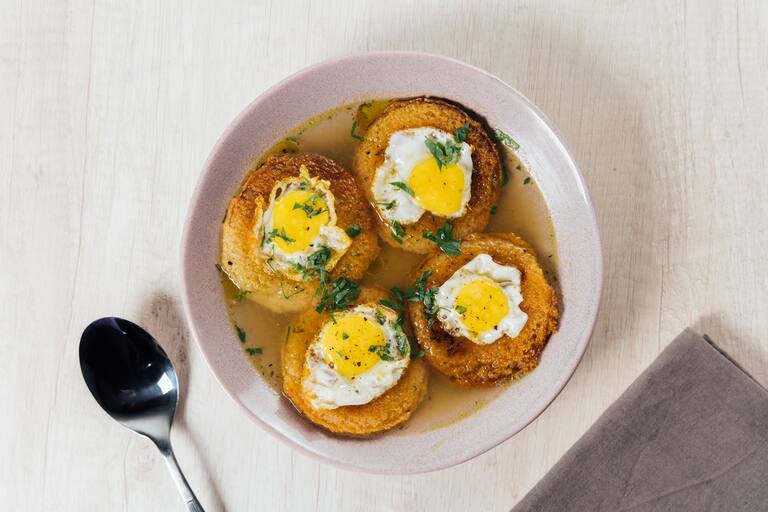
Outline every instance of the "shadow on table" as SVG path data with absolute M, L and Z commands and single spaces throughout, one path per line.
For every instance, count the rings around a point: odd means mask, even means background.
M 189 364 L 190 342 L 191 336 L 188 330 L 183 316 L 175 299 L 166 292 L 159 290 L 145 303 L 138 321 L 154 336 L 167 352 L 173 363 L 179 379 L 180 391 L 179 405 L 173 430 L 182 432 L 190 438 L 189 446 L 194 447 L 197 457 L 183 457 L 188 460 L 196 460 L 202 463 L 202 472 L 208 480 L 204 483 L 210 490 L 210 503 L 203 503 L 207 511 L 225 510 L 223 503 L 215 482 L 210 476 L 208 469 L 209 464 L 203 453 L 197 450 L 197 444 L 194 434 L 187 428 L 186 417 L 186 409 L 187 397 L 190 387 L 191 368 Z M 190 482 L 191 487 L 195 490 L 194 482 Z

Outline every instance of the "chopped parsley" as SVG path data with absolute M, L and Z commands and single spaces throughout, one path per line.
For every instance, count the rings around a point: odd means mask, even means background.
M 412 359 L 416 358 L 420 358 L 424 357 L 424 351 L 420 349 L 414 338 L 411 336 L 407 336 L 407 340 L 410 346 L 410 353 Z
M 264 243 L 269 243 L 273 242 L 275 238 L 279 238 L 283 239 L 287 243 L 291 243 L 295 242 L 295 240 L 287 236 L 284 226 L 278 231 L 276 228 L 269 232 L 265 238 Z
M 347 226 L 346 232 L 349 237 L 354 238 L 361 234 L 363 230 L 360 226 L 356 224 L 353 224 L 348 227 Z
M 452 230 L 453 230 L 451 221 L 446 221 L 443 227 L 439 228 L 435 234 L 430 231 L 422 233 L 422 237 L 435 242 L 440 250 L 449 255 L 455 255 L 461 253 L 460 241 L 453 238 Z
M 263 349 L 260 347 L 250 347 L 245 349 L 246 353 L 252 356 L 257 355 L 259 355 L 263 353 Z
M 251 293 L 251 291 L 249 290 L 238 290 L 237 294 L 235 296 L 235 301 L 237 302 L 241 302 L 246 296 L 247 295 Z
M 289 136 L 285 138 L 285 140 L 291 142 L 299 144 L 298 143 L 298 138 L 295 136 Z
M 344 332 L 342 332 L 341 337 L 344 340 L 348 339 L 349 337 L 348 333 Z
M 331 250 L 327 247 L 324 246 L 319 249 L 313 253 L 308 256 L 307 261 L 307 266 L 311 269 L 324 268 L 331 256 Z
M 456 130 L 453 140 L 441 143 L 430 137 L 425 138 L 425 144 L 438 163 L 439 169 L 456 163 L 460 157 L 462 148 L 461 144 L 465 142 L 468 135 L 469 123 L 466 122 Z
M 386 202 L 380 201 L 376 203 L 377 205 L 382 207 L 386 210 L 390 210 L 395 207 L 396 203 L 396 201 L 392 200 L 393 201 Z
M 493 205 L 490 210 L 490 214 L 493 215 L 495 215 L 497 210 L 497 206 L 495 205 Z
M 391 227 L 391 233 L 393 238 L 400 244 L 404 243 L 402 239 L 406 234 L 405 229 L 399 221 L 393 221 Z
M 397 189 L 401 190 L 407 193 L 408 195 L 413 196 L 415 195 L 414 192 L 411 187 L 407 184 L 403 182 L 390 182 L 389 184 L 393 187 Z
M 401 304 L 394 300 L 385 298 L 378 301 L 378 303 L 393 310 L 398 311 L 402 308 Z
M 382 325 L 386 322 L 386 318 L 382 312 L 376 308 L 375 313 L 375 314 L 377 321 L 380 325 Z
M 360 288 L 358 284 L 344 277 L 341 277 L 320 288 L 321 297 L 319 303 L 315 309 L 318 312 L 326 311 L 330 313 L 340 310 L 353 303 L 358 297 L 360 293 Z
M 238 325 L 234 324 L 235 329 L 238 337 L 241 343 L 244 343 L 246 340 L 246 331 Z
M 469 122 L 465 121 L 462 126 L 456 129 L 454 138 L 457 143 L 462 143 L 466 141 L 468 136 L 469 130 Z
M 438 287 L 427 287 L 426 282 L 432 271 L 425 271 L 416 283 L 413 294 L 409 298 L 410 301 L 421 301 L 424 305 L 424 312 L 426 316 L 431 317 L 437 314 L 439 307 L 436 302 L 436 296 L 438 291 Z
M 319 312 L 326 311 L 330 313 L 340 310 L 351 304 L 359 295 L 360 289 L 358 284 L 344 277 L 333 280 L 329 279 L 325 267 L 331 256 L 331 250 L 324 246 L 308 256 L 306 266 L 293 262 L 292 267 L 297 271 L 302 273 L 304 280 L 319 279 L 319 286 L 316 293 L 321 297 L 319 303 L 315 309 Z
M 307 199 L 302 203 L 294 203 L 293 210 L 300 209 L 304 211 L 308 218 L 311 218 L 320 214 L 327 211 L 327 209 L 322 207 L 317 207 L 317 201 L 320 197 L 320 194 L 314 193 Z
M 393 361 L 394 359 L 389 353 L 389 347 L 386 345 L 372 345 L 368 347 L 369 352 L 374 352 L 378 355 L 381 360 L 388 361 Z
M 463 314 L 466 313 L 467 309 L 466 307 L 460 305 L 456 305 L 455 308 L 455 309 L 459 314 Z
M 352 122 L 352 124 L 350 132 L 351 137 L 352 137 L 360 141 L 363 141 L 364 139 L 362 136 L 356 133 L 357 128 L 358 124 L 356 120 Z
M 432 273 L 431 269 L 423 272 L 414 285 L 409 287 L 406 292 L 395 287 L 391 289 L 392 293 L 400 300 L 412 302 L 419 302 L 423 303 L 423 310 L 425 315 L 429 320 L 430 327 L 434 321 L 434 317 L 440 308 L 436 303 L 436 296 L 438 291 L 438 287 L 427 287 L 427 280 Z
M 408 344 L 408 340 L 405 334 L 402 329 L 402 326 L 400 321 L 396 322 L 391 322 L 390 326 L 394 331 L 397 342 L 397 348 L 400 354 L 403 355 L 407 354 L 409 348 Z
M 516 150 L 520 148 L 520 145 L 510 136 L 498 128 L 494 130 L 494 135 L 497 140 L 506 146 L 513 150 Z
M 523 181 L 523 184 L 526 185 L 530 183 L 531 182 L 531 178 L 530 177 L 526 177 Z

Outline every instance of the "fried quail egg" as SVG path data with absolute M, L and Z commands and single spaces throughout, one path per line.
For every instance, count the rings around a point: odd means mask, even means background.
M 409 224 L 416 223 L 426 211 L 443 218 L 456 218 L 464 215 L 471 193 L 471 177 L 473 168 L 471 146 L 460 138 L 435 128 L 425 127 L 396 131 L 390 136 L 383 163 L 376 171 L 371 186 L 377 211 L 385 221 Z M 448 162 L 439 162 L 429 146 L 441 153 L 441 148 L 448 148 L 449 155 Z
M 519 306 L 523 300 L 521 289 L 521 273 L 516 267 L 497 264 L 488 254 L 479 254 L 459 269 L 439 287 L 436 297 L 436 303 L 439 308 L 437 315 L 442 327 L 453 336 L 462 336 L 477 344 L 486 345 L 494 342 L 504 335 L 514 338 L 521 332 L 528 319 L 527 314 L 521 310 Z
M 303 279 L 303 270 L 318 265 L 330 271 L 351 245 L 351 241 L 343 229 L 336 225 L 337 220 L 334 204 L 334 196 L 330 190 L 328 181 L 310 177 L 306 167 L 302 165 L 300 169 L 300 176 L 283 179 L 277 182 L 271 192 L 268 206 L 263 214 L 257 213 L 259 220 L 254 226 L 255 234 L 260 241 L 259 245 L 269 268 L 297 280 Z
M 410 345 L 397 320 L 397 314 L 388 308 L 374 304 L 363 304 L 341 313 L 337 313 L 325 323 L 308 347 L 305 358 L 302 385 L 302 392 L 314 409 L 334 409 L 339 407 L 365 404 L 375 399 L 396 385 L 410 361 Z

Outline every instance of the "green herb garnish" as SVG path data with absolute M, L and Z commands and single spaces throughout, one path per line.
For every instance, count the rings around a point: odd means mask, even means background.
M 390 182 L 389 184 L 393 187 L 397 189 L 401 190 L 405 192 L 411 196 L 415 196 L 414 192 L 409 185 L 403 182 Z
M 330 313 L 340 310 L 353 303 L 358 297 L 360 293 L 360 288 L 358 284 L 344 277 L 340 277 L 321 288 L 321 297 L 319 303 L 315 309 L 318 312 L 326 311 Z
M 283 239 L 287 243 L 291 243 L 295 242 L 295 240 L 287 236 L 284 226 L 280 230 L 274 229 L 269 232 L 265 238 L 264 243 L 271 243 L 275 238 L 279 238 Z
M 344 340 L 348 339 L 349 337 L 348 333 L 344 332 L 342 332 L 341 338 Z
M 386 202 L 380 201 L 376 203 L 378 206 L 382 206 L 384 210 L 391 210 L 397 204 L 396 201 L 392 200 L 393 201 Z
M 382 312 L 376 308 L 375 313 L 375 314 L 377 321 L 380 325 L 384 324 L 386 320 L 386 318 Z
M 513 150 L 516 150 L 520 148 L 520 145 L 511 137 L 507 134 L 498 128 L 494 130 L 494 135 L 497 140 L 506 146 Z
M 429 319 L 429 325 L 431 326 L 434 317 L 440 308 L 436 303 L 435 299 L 438 291 L 438 287 L 427 287 L 427 280 L 432 272 L 428 270 L 423 272 L 414 285 L 408 288 L 405 292 L 395 287 L 391 290 L 395 296 L 404 300 L 411 302 L 419 302 L 423 303 L 423 309 L 424 313 Z
M 252 356 L 254 355 L 258 355 L 263 353 L 263 349 L 260 347 L 250 347 L 245 349 L 246 353 Z
M 298 143 L 298 138 L 295 136 L 289 136 L 285 138 L 285 140 L 291 142 L 299 144 Z
M 462 126 L 456 129 L 454 137 L 456 143 L 462 143 L 466 141 L 468 136 L 469 130 L 469 122 L 465 121 Z
M 357 121 L 353 121 L 350 132 L 351 137 L 352 137 L 358 140 L 363 141 L 364 139 L 362 136 L 356 133 L 357 125 Z
M 401 310 L 402 308 L 401 304 L 394 300 L 385 298 L 378 301 L 378 303 L 384 306 L 394 310 L 397 311 Z
M 241 343 L 244 343 L 246 340 L 246 331 L 238 325 L 234 324 L 235 329 L 238 337 Z
M 251 293 L 251 291 L 249 290 L 238 290 L 237 294 L 235 296 L 235 301 L 238 302 L 242 301 L 246 296 L 247 295 Z
M 466 313 L 467 309 L 466 307 L 460 305 L 456 305 L 455 308 L 455 309 L 459 314 L 463 314 Z
M 443 227 L 439 228 L 435 234 L 430 231 L 422 233 L 422 237 L 435 242 L 439 249 L 449 255 L 461 254 L 460 241 L 453 238 L 452 231 L 452 222 L 447 220 Z
M 526 177 L 523 181 L 523 184 L 526 185 L 530 183 L 531 182 L 531 178 L 530 177 Z
M 400 354 L 403 355 L 407 354 L 409 348 L 408 343 L 408 339 L 402 329 L 402 326 L 400 321 L 396 322 L 391 322 L 390 326 L 394 331 L 397 342 L 397 347 Z
M 425 140 L 425 144 L 436 160 L 439 169 L 446 167 L 458 161 L 460 153 L 460 147 L 450 142 L 440 143 L 431 138 L 427 137 Z
M 438 168 L 441 169 L 446 166 L 452 165 L 458 161 L 461 155 L 462 143 L 464 143 L 468 135 L 469 123 L 466 122 L 456 130 L 453 140 L 448 140 L 444 144 L 430 137 L 425 137 L 425 144 L 438 163 Z
M 420 349 L 413 336 L 407 335 L 407 340 L 409 344 L 410 355 L 411 359 L 420 358 L 424 358 L 424 351 Z
M 393 238 L 400 244 L 404 243 L 402 239 L 406 234 L 405 229 L 399 221 L 393 221 L 391 227 L 391 233 Z
M 368 347 L 369 352 L 375 352 L 379 357 L 381 359 L 385 361 L 393 361 L 394 359 L 389 353 L 389 347 L 386 345 L 372 345 Z
M 356 224 L 353 224 L 348 227 L 347 226 L 346 232 L 349 237 L 354 238 L 361 234 L 363 230 L 360 226 Z
M 320 196 L 318 193 L 314 193 L 307 199 L 302 203 L 294 203 L 293 210 L 300 209 L 304 211 L 308 218 L 311 218 L 322 213 L 327 211 L 327 209 L 322 207 L 317 207 L 316 203 Z
M 311 269 L 315 269 L 324 268 L 331 256 L 331 250 L 327 247 L 324 246 L 319 249 L 308 256 L 307 261 L 307 266 Z
M 490 214 L 493 215 L 495 215 L 497 210 L 497 206 L 495 205 L 493 205 L 490 210 Z

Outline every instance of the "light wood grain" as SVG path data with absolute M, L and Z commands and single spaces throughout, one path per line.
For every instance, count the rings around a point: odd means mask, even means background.
M 109 420 L 96 406 L 82 382 L 76 355 L 80 332 L 91 319 L 112 313 L 136 319 L 155 333 L 179 365 L 187 393 L 174 436 L 179 460 L 207 510 L 376 510 L 505 511 L 515 504 L 683 327 L 691 325 L 712 335 L 763 384 L 768 384 L 768 257 L 768 138 L 768 3 L 758 0 L 731 2 L 466 2 L 389 0 L 385 2 L 95 2 L 3 1 L 0 13 L 0 227 L 0 405 L 0 502 L 6 511 L 181 510 L 181 503 L 155 449 Z M 224 127 L 249 101 L 276 81 L 309 64 L 348 53 L 392 49 L 437 52 L 480 66 L 508 81 L 542 107 L 568 139 L 589 184 L 602 226 L 606 260 L 604 301 L 591 346 L 573 379 L 552 406 L 522 433 L 483 456 L 450 470 L 412 477 L 377 477 L 335 469 L 298 454 L 258 428 L 226 397 L 192 343 L 179 311 L 178 250 L 185 209 L 204 159 Z

